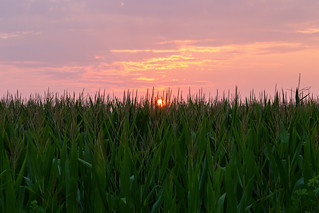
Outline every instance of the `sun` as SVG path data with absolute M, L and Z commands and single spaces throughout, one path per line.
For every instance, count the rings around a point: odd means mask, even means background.
M 166 106 L 166 101 L 161 98 L 158 98 L 156 101 L 156 103 L 158 107 L 162 107 Z

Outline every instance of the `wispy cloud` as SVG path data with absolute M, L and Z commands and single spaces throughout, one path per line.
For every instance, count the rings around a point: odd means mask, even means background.
M 41 33 L 39 32 L 26 31 L 22 32 L 3 32 L 1 33 L 0 31 L 0 39 L 5 39 L 18 38 L 23 37 L 29 35 L 38 35 Z
M 156 50 L 146 49 L 137 49 L 133 50 L 135 49 L 129 50 L 130 49 L 125 49 L 123 50 L 110 50 L 110 52 L 115 53 L 167 53 L 178 52 L 178 50 L 164 50 L 166 49 L 160 50 L 158 50 L 154 49 Z
M 308 29 L 301 30 L 297 30 L 296 32 L 304 34 L 312 34 L 319 33 L 319 28 L 306 28 Z
M 201 67 L 224 64 L 224 62 L 239 54 L 270 54 L 282 52 L 292 52 L 307 48 L 309 48 L 299 43 L 267 42 L 261 42 L 245 44 L 238 44 L 219 46 L 198 46 L 194 45 L 197 41 L 185 40 L 187 41 L 172 42 L 178 46 L 174 49 L 165 50 L 161 49 L 145 49 L 117 50 L 110 50 L 111 53 L 118 54 L 124 54 L 126 53 L 131 54 L 146 53 L 142 56 L 138 56 L 133 60 L 114 61 L 113 64 L 122 67 L 122 69 L 128 72 L 141 71 L 160 71 L 158 70 L 167 71 L 181 69 L 193 68 L 195 70 Z M 161 42 L 162 45 L 169 43 L 167 42 Z M 98 56 L 95 58 L 103 58 Z
M 136 80 L 145 81 L 153 81 L 156 79 L 152 78 L 143 77 L 140 77 L 136 78 Z

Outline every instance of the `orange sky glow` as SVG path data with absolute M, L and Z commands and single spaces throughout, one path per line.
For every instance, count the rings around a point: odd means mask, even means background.
M 186 96 L 189 90 L 195 94 L 201 89 L 207 96 L 229 91 L 234 92 L 236 85 L 242 97 L 247 97 L 253 89 L 256 94 L 265 91 L 272 96 L 276 89 L 286 91 L 297 86 L 299 74 L 301 74 L 301 87 L 311 87 L 310 92 L 319 96 L 319 21 L 319 2 L 310 0 L 306 2 L 277 0 L 264 1 L 258 0 L 254 1 L 244 0 L 239 4 L 236 0 L 226 1 L 216 0 L 211 2 L 190 0 L 185 2 L 165 1 L 160 2 L 143 0 L 139 1 L 81 1 L 66 0 L 41 2 L 24 0 L 19 6 L 8 0 L 0 10 L 0 66 L 0 96 L 18 91 L 27 98 L 30 94 L 41 93 L 48 90 L 62 94 L 64 91 L 80 93 L 84 88 L 85 93 L 94 94 L 101 90 L 121 97 L 125 90 L 137 91 L 142 95 L 150 88 L 160 92 L 171 89 L 174 95 L 180 89 Z

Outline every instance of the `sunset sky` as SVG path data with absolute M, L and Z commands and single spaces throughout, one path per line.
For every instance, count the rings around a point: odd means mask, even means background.
M 143 92 L 147 88 L 161 91 L 170 88 L 175 92 L 179 88 L 187 93 L 189 88 L 195 93 L 202 87 L 204 93 L 213 95 L 218 91 L 234 91 L 236 84 L 242 96 L 247 96 L 252 89 L 257 94 L 264 90 L 272 96 L 276 86 L 278 90 L 297 87 L 299 73 L 301 73 L 301 87 L 310 86 L 313 94 L 319 96 L 319 0 L 155 0 L 1 0 L 0 15 L 0 96 L 4 96 L 7 92 L 14 93 L 18 90 L 25 96 L 36 93 L 42 93 L 47 90 L 61 93 L 65 90 L 78 93 L 85 89 L 85 92 L 93 94 L 100 89 L 120 96 L 127 89 Z

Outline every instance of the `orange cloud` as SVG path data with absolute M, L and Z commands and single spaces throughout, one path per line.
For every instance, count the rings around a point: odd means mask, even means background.
M 297 30 L 296 32 L 304 34 L 311 34 L 318 33 L 319 32 L 319 28 L 309 28 L 307 29 L 301 30 Z
M 122 61 L 121 63 L 126 71 L 134 71 L 141 70 L 139 71 L 156 70 L 174 70 L 182 68 L 187 68 L 193 65 L 201 65 L 208 62 L 212 62 L 214 60 L 205 59 L 203 60 L 199 60 L 195 58 L 181 55 L 170 55 L 172 56 L 164 57 L 155 57 L 150 59 L 139 61 Z
M 118 54 L 125 53 L 130 53 L 132 54 L 144 52 L 144 53 L 167 54 L 163 56 L 152 56 L 139 58 L 135 60 L 124 61 L 120 61 L 114 62 L 123 67 L 123 70 L 130 72 L 138 71 L 161 70 L 174 70 L 184 68 L 182 69 L 193 67 L 203 66 L 203 64 L 207 64 L 217 62 L 211 54 L 225 51 L 235 49 L 231 46 L 222 46 L 218 47 L 208 46 L 203 46 L 187 45 L 192 44 L 199 41 L 193 41 L 189 40 L 181 41 L 177 41 L 168 41 L 178 44 L 179 47 L 175 49 L 164 50 L 158 49 L 150 50 L 152 49 L 143 49 L 121 50 L 110 50 L 110 52 Z M 166 44 L 166 42 L 162 42 L 161 44 Z
M 153 81 L 156 79 L 152 78 L 143 77 L 140 77 L 136 78 L 136 80 L 145 81 Z
M 178 44 L 177 48 L 168 50 L 148 49 L 117 50 L 111 50 L 109 51 L 116 54 L 127 53 L 133 54 L 142 52 L 147 53 L 161 53 L 160 56 L 149 55 L 137 57 L 137 59 L 125 61 L 125 60 L 113 62 L 113 65 L 117 65 L 118 67 L 122 67 L 122 72 L 126 73 L 140 71 L 138 72 L 153 71 L 165 71 L 183 69 L 188 69 L 192 68 L 194 70 L 203 69 L 203 67 L 227 66 L 230 63 L 226 60 L 236 56 L 246 54 L 252 55 L 269 54 L 282 51 L 294 51 L 302 48 L 302 45 L 298 43 L 263 42 L 248 44 L 242 44 L 218 46 L 202 46 L 194 45 L 197 41 L 188 40 L 182 41 L 167 41 Z M 168 42 L 163 42 L 160 44 L 165 44 Z

